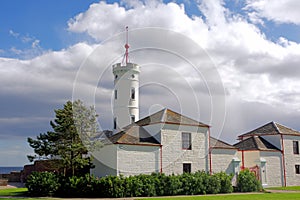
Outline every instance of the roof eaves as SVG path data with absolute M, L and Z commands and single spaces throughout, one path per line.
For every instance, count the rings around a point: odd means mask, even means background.
M 141 143 L 127 143 L 121 142 L 117 142 L 113 144 L 129 145 L 144 146 L 163 146 L 161 144 L 147 143 L 139 142 Z

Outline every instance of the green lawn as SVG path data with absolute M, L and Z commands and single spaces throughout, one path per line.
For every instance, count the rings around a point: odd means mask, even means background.
M 296 191 L 300 191 L 300 186 L 289 186 L 287 187 L 277 187 L 267 188 L 265 189 L 272 190 L 285 190 Z
M 175 197 L 155 198 L 150 198 L 148 199 L 162 200 L 166 200 L 170 199 L 181 200 L 181 199 L 188 200 L 288 200 L 300 200 L 300 193 L 268 193 L 262 194 L 264 193 L 260 194 L 240 194 L 220 195 L 216 195 L 200 196 L 180 197 Z
M 22 196 L 26 196 L 27 188 L 10 188 L 8 189 L 1 189 L 0 192 L 0 199 L 3 200 L 9 199 L 10 200 L 20 200 L 20 196 L 22 200 L 41 200 L 41 198 L 23 198 Z M 50 198 L 42 198 L 44 200 L 52 199 Z M 12 197 L 16 197 L 17 198 L 12 198 Z
M 41 198 L 21 198 L 21 200 L 41 200 Z M 20 200 L 20 198 L 1 198 L 1 200 Z M 47 198 L 42 198 L 42 200 L 53 200 L 55 199 Z
M 6 189 L 1 189 L 0 192 L 0 196 L 22 196 L 26 195 L 27 189 L 28 188 L 10 188 Z
M 180 200 L 182 199 L 187 200 L 287 200 L 285 199 L 292 200 L 300 200 L 300 192 L 298 193 L 272 193 L 250 194 L 237 194 L 215 195 L 191 196 L 182 197 L 184 196 L 173 197 L 162 197 L 144 198 L 140 198 L 141 200 L 149 199 L 156 200 L 167 200 L 171 199 Z M 27 189 L 25 188 L 12 188 L 10 189 L 4 189 L 0 190 L 0 196 L 4 197 L 7 196 L 7 198 L 2 198 L 0 199 L 2 200 L 6 199 L 15 200 L 13 199 L 19 200 L 21 199 L 17 196 L 26 196 L 26 193 Z M 41 200 L 41 198 L 26 198 L 22 198 L 22 200 Z M 42 198 L 44 200 L 56 200 L 60 198 L 58 198 Z M 291 187 L 294 188 L 298 188 L 298 190 L 300 190 L 300 187 Z M 15 198 L 8 198 L 10 196 L 17 197 Z M 135 199 L 139 199 L 139 198 L 135 198 Z

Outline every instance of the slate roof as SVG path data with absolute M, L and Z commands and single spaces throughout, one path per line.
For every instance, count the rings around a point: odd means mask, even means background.
M 209 127 L 209 125 L 204 124 L 193 119 L 187 117 L 168 109 L 164 109 L 157 112 L 134 123 L 127 126 L 121 131 L 111 136 L 106 138 L 103 142 L 105 144 L 122 144 L 145 145 L 160 145 L 159 141 L 158 141 L 148 132 L 143 128 L 143 126 L 160 123 L 171 124 L 185 125 L 194 126 L 205 127 Z
M 280 150 L 273 145 L 261 137 L 259 136 L 252 136 L 235 144 L 234 146 L 240 150 L 253 150 L 270 151 L 278 151 Z
M 212 137 L 210 137 L 210 144 L 211 148 L 216 149 L 238 149 L 232 145 L 229 144 L 225 142 Z
M 160 123 L 171 124 L 186 125 L 204 127 L 209 127 L 209 125 L 199 122 L 195 120 L 182 115 L 169 109 L 166 109 L 166 108 L 162 110 L 155 113 L 136 122 L 136 124 L 140 126 L 144 126 L 152 124 Z
M 300 132 L 287 127 L 278 123 L 272 121 L 272 122 L 266 124 L 258 128 L 244 134 L 238 136 L 240 140 L 243 137 L 247 137 L 257 135 L 257 136 L 262 135 L 276 135 L 280 134 L 285 135 L 295 135 L 300 136 Z
M 159 146 L 160 144 L 156 139 L 147 132 L 144 128 L 133 124 L 126 127 L 121 131 L 115 134 L 103 141 L 104 144 L 126 144 L 145 145 L 152 145 L 156 146 L 157 145 Z

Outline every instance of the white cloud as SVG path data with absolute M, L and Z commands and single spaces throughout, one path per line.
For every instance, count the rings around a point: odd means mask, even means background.
M 114 4 L 107 4 L 103 1 L 98 4 L 92 4 L 87 12 L 81 13 L 71 20 L 68 23 L 70 31 L 79 32 L 86 32 L 91 36 L 99 41 L 103 41 L 113 35 L 125 30 L 125 26 L 129 25 L 130 28 L 159 27 L 169 29 L 193 36 L 194 39 L 205 42 L 207 38 L 199 37 L 199 34 L 204 35 L 208 35 L 202 33 L 207 31 L 208 28 L 200 17 L 189 18 L 185 13 L 183 4 L 179 5 L 175 3 L 170 3 L 166 4 L 160 3 L 141 5 L 131 9 L 127 10 L 116 3 Z
M 16 38 L 19 37 L 20 34 L 13 31 L 14 30 L 9 30 L 9 34 L 14 37 Z
M 197 17 L 189 18 L 184 10 L 184 6 L 173 3 L 164 4 L 159 2 L 149 5 L 148 4 L 134 1 L 129 1 L 129 9 L 126 9 L 117 4 L 107 4 L 103 2 L 91 6 L 89 10 L 78 15 L 69 22 L 69 30 L 76 32 L 86 32 L 99 41 L 104 40 L 121 31 L 127 25 L 134 28 L 155 27 L 160 27 L 172 30 L 183 34 L 191 38 L 204 48 L 210 55 L 216 64 L 229 94 L 242 101 L 249 102 L 254 102 L 267 105 L 274 106 L 278 109 L 294 111 L 300 109 L 298 102 L 300 91 L 300 82 L 296 77 L 300 77 L 300 72 L 296 66 L 299 62 L 300 50 L 300 44 L 279 37 L 278 42 L 273 42 L 267 39 L 263 32 L 254 24 L 249 23 L 246 16 L 244 17 L 239 14 L 232 13 L 226 6 L 223 1 L 200 1 L 199 8 L 205 18 Z M 154 40 L 153 37 L 145 35 L 144 39 L 136 38 L 132 39 L 133 46 L 137 43 Z M 261 13 L 257 12 L 252 14 L 256 16 L 256 23 L 262 24 Z M 184 44 L 182 44 L 183 51 L 186 51 Z M 250 0 L 248 3 L 248 9 L 250 9 Z M 277 3 L 270 3 L 271 7 Z
M 40 40 L 34 40 L 31 45 L 33 49 L 34 48 L 40 48 L 39 44 L 40 42 Z
M 257 19 L 257 16 L 279 23 L 291 23 L 299 25 L 300 23 L 300 11 L 299 13 L 300 5 L 300 1 L 298 0 L 275 0 L 277 1 L 271 0 L 247 0 L 247 5 L 244 9 L 250 10 L 250 18 L 253 19 Z
M 21 96 L 29 96 L 33 99 L 42 101 L 63 103 L 67 98 L 71 97 L 74 81 L 80 83 L 79 95 L 95 95 L 102 122 L 108 124 L 111 120 L 110 102 L 112 82 L 111 66 L 107 64 L 110 57 L 116 59 L 123 54 L 124 35 L 120 34 L 128 24 L 130 31 L 130 50 L 136 50 L 130 54 L 132 61 L 142 65 L 143 90 L 141 94 L 142 104 L 142 112 L 148 114 L 147 109 L 151 109 L 151 104 L 169 106 L 176 109 L 181 104 L 179 99 L 188 103 L 192 92 L 190 86 L 195 90 L 196 96 L 200 101 L 201 119 L 206 122 L 210 122 L 210 116 L 204 114 L 210 110 L 210 100 L 206 93 L 207 89 L 194 69 L 180 59 L 182 55 L 204 64 L 208 61 L 193 51 L 198 44 L 207 52 L 216 65 L 225 87 L 227 98 L 228 115 L 233 118 L 228 120 L 224 130 L 233 134 L 237 134 L 244 128 L 260 122 L 270 121 L 274 118 L 285 121 L 291 116 L 294 125 L 295 118 L 299 118 L 299 110 L 300 88 L 299 71 L 300 44 L 279 37 L 277 42 L 273 42 L 267 39 L 262 31 L 254 24 L 248 22 L 246 18 L 229 10 L 222 0 L 216 1 L 204 0 L 200 2 L 199 8 L 205 18 L 199 16 L 189 17 L 185 12 L 184 6 L 173 3 L 165 4 L 159 1 L 122 1 L 125 7 L 116 4 L 110 4 L 103 2 L 92 4 L 88 10 L 76 16 L 67 23 L 69 31 L 80 33 L 84 32 L 88 34 L 99 42 L 104 42 L 99 45 L 91 45 L 80 43 L 59 51 L 49 51 L 28 60 L 6 59 L 0 59 L 0 91 L 4 94 L 17 94 Z M 180 33 L 183 39 L 162 34 L 154 34 L 153 29 L 147 32 L 147 27 L 157 27 Z M 137 51 L 137 47 L 151 47 L 160 45 L 166 50 L 175 49 L 173 53 L 165 51 L 159 52 L 144 48 Z M 184 114 L 198 118 L 190 106 Z M 259 22 L 261 13 L 255 12 L 255 18 Z M 38 46 L 39 40 L 32 40 L 32 46 Z M 194 46 L 187 42 L 190 38 L 194 41 Z M 213 124 L 213 127 L 221 128 L 222 124 Z M 272 109 L 277 110 L 271 115 L 267 114 Z M 212 90 L 211 92 L 217 95 L 221 92 Z M 242 115 L 247 115 L 238 119 L 233 117 Z M 250 105 L 251 109 L 246 109 L 244 105 Z M 207 71 L 207 81 L 211 78 Z M 81 65 L 83 61 L 88 70 Z M 248 10 L 252 2 L 248 1 Z M 214 83 L 208 81 L 214 89 Z M 256 117 L 258 108 L 260 117 Z M 180 52 L 179 57 L 173 55 Z M 247 119 L 243 123 L 240 119 Z M 287 111 L 293 114 L 288 116 Z M 163 96 L 164 91 L 168 97 Z M 151 81 L 157 83 L 151 85 Z

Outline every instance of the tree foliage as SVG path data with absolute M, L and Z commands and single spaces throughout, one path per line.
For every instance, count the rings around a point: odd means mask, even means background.
M 73 102 L 69 101 L 64 105 L 63 109 L 59 109 L 55 110 L 55 119 L 49 123 L 53 130 L 46 133 L 41 133 L 36 139 L 28 138 L 27 140 L 31 148 L 33 148 L 36 155 L 29 155 L 28 158 L 31 161 L 43 159 L 60 159 L 65 173 L 70 170 L 72 175 L 75 175 L 76 171 L 91 166 L 90 158 L 87 156 L 89 150 L 100 146 L 98 141 L 94 139 L 98 131 L 97 120 L 97 116 L 94 107 L 87 107 L 79 100 Z

